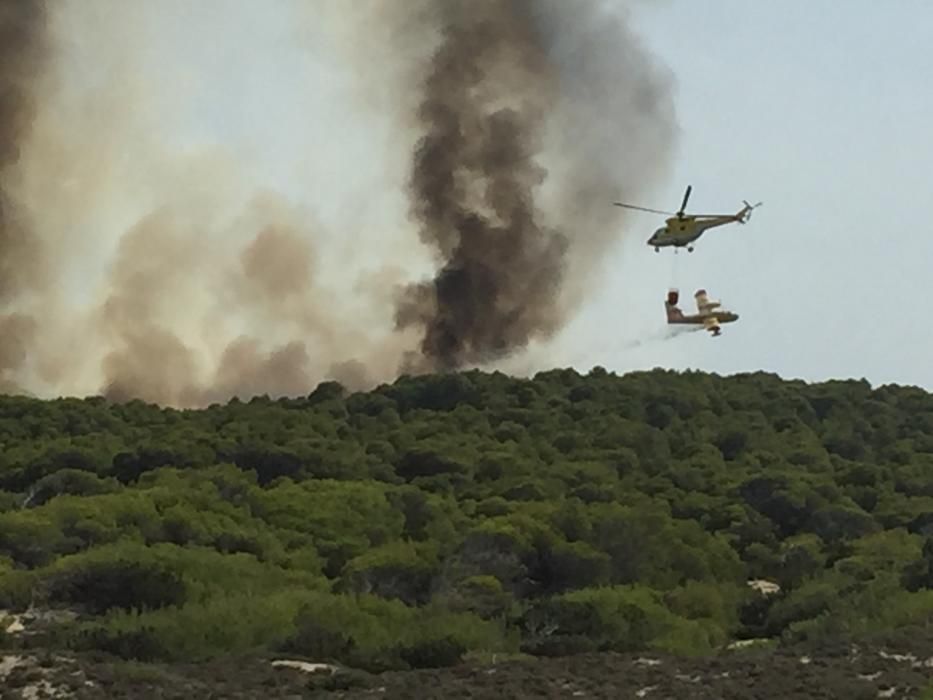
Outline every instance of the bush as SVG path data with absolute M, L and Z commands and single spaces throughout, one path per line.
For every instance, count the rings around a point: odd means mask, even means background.
M 357 593 L 371 593 L 381 597 L 398 599 L 410 605 L 423 605 L 430 599 L 430 587 L 436 567 L 429 549 L 402 542 L 396 542 L 369 551 L 349 561 L 344 569 L 343 580 L 346 587 Z
M 413 668 L 439 668 L 457 665 L 462 661 L 463 654 L 468 650 L 463 643 L 449 635 L 444 637 L 420 640 L 413 643 L 401 645 L 398 652 L 402 660 Z
M 337 692 L 371 688 L 375 685 L 373 677 L 364 671 L 349 669 L 340 669 L 333 673 L 323 671 L 313 674 L 307 685 L 308 689 L 313 691 L 318 690 L 328 692 Z
M 50 577 L 47 583 L 50 600 L 70 605 L 77 605 L 96 615 L 102 614 L 114 608 L 148 610 L 184 603 L 186 596 L 185 586 L 179 576 L 158 564 L 129 561 L 102 562 L 91 562 L 57 573 Z
M 105 625 L 99 625 L 81 631 L 72 644 L 74 649 L 104 651 L 126 660 L 133 660 L 143 662 L 152 662 L 171 659 L 173 655 L 166 646 L 157 629 L 149 626 L 143 626 L 132 630 L 113 629 Z
M 933 394 L 914 388 L 839 381 L 813 385 L 758 373 L 728 377 L 657 370 L 620 376 L 556 369 L 526 380 L 475 371 L 413 377 L 351 396 L 338 382 L 324 382 L 307 398 L 233 400 L 202 410 L 172 410 L 134 400 L 120 404 L 103 399 L 46 401 L 0 396 L 0 606 L 81 605 L 92 617 L 78 626 L 92 642 L 126 656 L 202 659 L 222 654 L 288 648 L 377 670 L 453 663 L 462 648 L 475 655 L 525 647 L 543 655 L 593 649 L 655 649 L 690 654 L 717 648 L 735 633 L 816 640 L 903 629 L 930 619 L 933 546 L 929 541 L 933 508 Z M 747 578 L 776 579 L 783 592 L 776 596 L 750 595 Z
M 521 646 L 521 652 L 542 657 L 560 657 L 599 651 L 598 641 L 588 636 L 577 634 L 561 634 L 559 635 L 530 639 L 523 642 Z

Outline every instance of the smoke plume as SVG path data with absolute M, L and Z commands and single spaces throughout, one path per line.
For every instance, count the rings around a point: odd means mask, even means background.
M 46 49 L 45 44 L 46 11 L 42 1 L 17 0 L 0 4 L 0 388 L 15 386 L 8 375 L 18 370 L 25 362 L 34 323 L 30 318 L 9 312 L 9 303 L 40 275 L 40 242 L 30 229 L 27 213 L 16 203 L 13 167 L 19 162 L 21 143 L 29 131 L 36 109 L 32 87 L 41 71 Z
M 101 393 L 115 400 L 138 398 L 166 405 L 198 406 L 240 395 L 302 395 L 327 378 L 359 390 L 406 372 L 443 371 L 513 359 L 560 332 L 599 280 L 601 262 L 618 238 L 621 221 L 612 199 L 638 196 L 664 172 L 675 132 L 669 82 L 628 29 L 624 14 L 601 0 L 409 0 L 397 3 L 312 0 L 296 8 L 220 0 L 199 3 L 92 0 L 8 0 L 0 5 L 0 392 L 29 391 L 42 395 Z
M 529 0 L 476 0 L 441 4 L 441 44 L 430 60 L 417 117 L 425 133 L 415 151 L 410 182 L 414 217 L 419 224 L 421 239 L 434 249 L 442 263 L 434 279 L 411 286 L 400 303 L 396 319 L 400 327 L 418 326 L 424 331 L 419 354 L 409 358 L 408 369 L 450 369 L 497 360 L 527 346 L 534 339 L 551 337 L 564 323 L 574 297 L 564 287 L 589 275 L 617 229 L 606 206 L 617 189 L 652 179 L 655 169 L 643 148 L 650 143 L 658 163 L 663 163 L 672 124 L 664 87 L 621 23 L 594 3 L 536 2 Z M 545 183 L 556 186 L 557 207 L 572 214 L 548 217 L 543 206 Z M 555 135 L 555 127 L 571 137 Z

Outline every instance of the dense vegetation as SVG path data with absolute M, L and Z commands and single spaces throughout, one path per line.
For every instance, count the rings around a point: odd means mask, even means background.
M 402 379 L 371 392 L 349 394 L 337 383 L 325 383 L 304 398 L 236 400 L 197 411 L 176 411 L 134 401 L 118 405 L 99 398 L 48 401 L 0 396 L 0 608 L 67 608 L 80 614 L 38 636 L 4 642 L 101 650 L 140 661 L 188 661 L 265 650 L 333 660 L 370 670 L 445 666 L 465 657 L 517 653 L 551 656 L 587 651 L 708 653 L 740 638 L 771 638 L 774 644 L 846 640 L 885 630 L 906 634 L 933 621 L 933 396 L 919 389 L 844 381 L 808 385 L 761 373 L 731 377 L 657 370 L 618 377 L 597 368 L 584 377 L 569 369 L 544 372 L 529 380 L 476 372 Z M 762 577 L 780 584 L 780 594 L 763 596 L 746 583 Z

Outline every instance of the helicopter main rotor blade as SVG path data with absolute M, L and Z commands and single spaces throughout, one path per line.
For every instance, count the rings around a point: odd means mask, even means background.
M 670 216 L 675 214 L 670 212 L 662 211 L 638 206 L 626 204 L 618 202 L 614 202 L 613 204 L 620 207 L 643 211 Z
M 684 213 L 686 205 L 692 190 L 692 186 L 688 184 L 683 200 L 680 210 L 676 214 L 681 215 Z

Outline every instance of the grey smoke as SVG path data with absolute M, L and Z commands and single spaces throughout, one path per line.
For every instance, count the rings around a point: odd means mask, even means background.
M 106 4 L 69 0 L 53 5 L 24 1 L 2 3 L 0 19 L 0 391 L 35 389 L 31 362 L 51 393 L 71 388 L 174 405 L 201 405 L 235 396 L 305 394 L 322 379 L 335 378 L 357 388 L 392 379 L 400 372 L 446 370 L 498 361 L 559 332 L 598 282 L 601 261 L 621 234 L 620 212 L 608 203 L 643 192 L 665 172 L 676 131 L 670 79 L 631 33 L 623 13 L 595 0 L 416 0 L 387 3 L 308 2 L 311 19 L 325 23 L 317 37 L 337 36 L 329 50 L 340 53 L 348 69 L 338 76 L 363 110 L 385 114 L 402 144 L 413 144 L 401 162 L 348 162 L 349 167 L 388 173 L 378 187 L 408 196 L 412 220 L 401 233 L 359 228 L 355 213 L 369 202 L 347 196 L 344 220 L 322 225 L 283 198 L 243 195 L 238 162 L 169 152 L 155 134 L 167 107 L 152 95 L 171 94 L 171 80 L 132 68 L 153 13 L 178 11 L 179 5 L 122 4 L 108 15 L 109 23 L 64 21 Z M 81 133 L 101 122 L 55 123 L 55 90 L 78 90 L 66 80 L 42 82 L 47 71 L 63 68 L 54 37 L 83 32 L 72 45 L 100 53 L 101 65 L 124 73 L 95 81 L 87 103 L 108 117 L 107 133 Z M 102 217 L 123 179 L 138 174 L 140 218 L 127 224 L 115 243 L 88 225 L 89 240 L 71 241 L 61 222 Z M 334 286 L 335 245 L 355 241 L 344 255 L 361 255 L 391 233 L 395 258 Z M 100 274 L 87 287 L 91 307 L 71 308 L 67 293 L 51 293 L 61 275 L 90 260 L 100 261 Z M 309 120 L 305 129 L 320 143 L 330 138 L 324 127 Z M 132 25 L 141 42 L 106 39 Z M 18 177 L 30 171 L 30 197 L 18 198 Z M 427 250 L 435 264 L 424 280 L 417 265 Z M 55 138 L 33 137 L 37 113 Z M 60 172 L 79 182 L 65 202 Z M 318 191 L 307 189 L 305 210 L 322 203 Z M 60 34 L 48 31 L 53 18 L 59 17 Z M 242 50 L 267 51 L 261 42 Z

